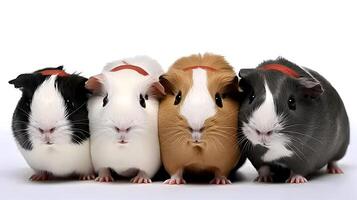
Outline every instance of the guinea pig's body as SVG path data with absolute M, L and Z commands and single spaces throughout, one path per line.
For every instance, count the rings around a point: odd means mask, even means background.
M 110 173 L 110 169 L 114 170 L 117 174 L 127 177 L 134 177 L 131 182 L 138 183 L 149 183 L 160 166 L 160 150 L 158 138 L 157 116 L 158 114 L 158 100 L 154 93 L 156 84 L 158 84 L 158 78 L 162 71 L 160 65 L 155 61 L 148 57 L 143 56 L 126 59 L 111 63 L 104 68 L 102 74 L 90 78 L 87 84 L 89 89 L 94 89 L 95 96 L 90 99 L 88 104 L 90 124 L 91 140 L 91 151 L 94 168 L 99 174 L 97 181 L 104 182 L 114 181 Z M 95 91 L 97 87 L 99 83 L 100 90 Z
M 236 165 L 238 161 L 240 154 L 236 135 L 238 118 L 237 112 L 239 107 L 235 97 L 237 86 L 237 78 L 231 66 L 225 61 L 223 57 L 210 54 L 196 55 L 182 58 L 175 62 L 168 72 L 161 77 L 160 81 L 164 87 L 167 94 L 162 100 L 160 104 L 159 115 L 159 134 L 161 149 L 162 160 L 166 171 L 172 176 L 164 183 L 173 184 L 181 184 L 186 182 L 183 178 L 183 173 L 187 171 L 196 173 L 199 172 L 207 172 L 212 173 L 215 177 L 210 183 L 223 184 L 231 183 L 226 177 Z
M 240 132 L 244 138 L 248 138 L 246 148 L 248 157 L 259 173 L 258 181 L 272 181 L 272 169 L 276 166 L 290 170 L 290 175 L 286 181 L 292 183 L 307 183 L 306 176 L 327 165 L 330 173 L 342 173 L 335 162 L 344 157 L 349 141 L 349 121 L 342 101 L 335 89 L 331 86 L 329 82 L 316 72 L 306 68 L 302 68 L 282 58 L 276 60 L 265 62 L 255 69 L 244 69 L 239 73 L 242 78 L 240 84 L 245 94 L 239 115 Z M 273 171 L 278 175 L 280 171 Z
M 86 107 L 88 92 L 84 86 L 86 79 L 77 75 L 71 75 L 67 74 L 60 68 L 47 68 L 31 74 L 23 74 L 9 82 L 22 90 L 22 96 L 17 106 L 13 116 L 12 127 L 18 148 L 31 168 L 35 170 L 36 174 L 31 177 L 32 180 L 44 180 L 49 179 L 50 175 L 62 177 L 74 174 L 80 175 L 81 180 L 94 178 L 90 155 L 88 125 L 88 113 Z

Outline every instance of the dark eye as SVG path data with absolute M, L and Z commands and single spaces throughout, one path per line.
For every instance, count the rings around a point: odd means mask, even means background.
M 145 100 L 149 100 L 147 99 L 149 98 L 147 94 L 145 96 Z
M 146 108 L 146 103 L 144 98 L 142 94 L 140 94 L 140 101 L 139 99 L 140 105 L 144 108 Z
M 175 100 L 174 105 L 178 105 L 181 101 L 182 95 L 181 91 L 179 91 L 175 98 Z
M 107 105 L 108 101 L 108 93 L 103 99 L 103 107 L 105 107 Z
M 221 108 L 223 107 L 223 104 L 221 96 L 219 93 L 216 93 L 215 96 L 215 101 L 217 106 Z
M 255 95 L 253 92 L 249 97 L 249 104 L 250 104 L 254 101 L 255 97 Z
M 288 106 L 290 110 L 296 110 L 296 102 L 294 96 L 290 96 L 288 100 Z

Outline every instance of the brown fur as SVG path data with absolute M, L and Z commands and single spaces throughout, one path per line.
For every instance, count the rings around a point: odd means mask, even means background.
M 227 176 L 237 163 L 240 155 L 237 137 L 238 111 L 239 107 L 237 102 L 234 98 L 234 93 L 238 92 L 236 75 L 232 67 L 227 63 L 223 57 L 211 54 L 194 55 L 177 60 L 169 70 L 162 78 L 160 82 L 164 85 L 167 95 L 162 99 L 159 109 L 159 136 L 161 148 L 161 155 L 164 166 L 170 175 L 176 174 L 179 170 L 202 171 L 209 171 L 213 173 L 217 176 Z M 185 71 L 182 69 L 194 66 L 208 66 L 217 70 L 207 70 L 208 84 L 208 88 L 214 102 L 216 93 L 227 94 L 223 101 L 223 108 L 216 107 L 217 112 L 214 117 L 209 118 L 205 121 L 204 130 L 202 136 L 202 143 L 193 143 L 191 134 L 188 128 L 188 124 L 185 118 L 179 114 L 179 110 L 192 84 L 192 70 Z M 182 99 L 180 104 L 174 106 L 175 97 L 179 89 L 182 93 Z M 200 112 L 199 108 L 191 108 L 196 110 Z

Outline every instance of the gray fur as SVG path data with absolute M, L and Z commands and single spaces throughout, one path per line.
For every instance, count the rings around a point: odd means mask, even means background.
M 257 170 L 263 165 L 276 166 L 283 166 L 296 174 L 306 176 L 319 169 L 331 162 L 339 160 L 345 155 L 349 142 L 349 120 L 343 103 L 337 92 L 326 79 L 313 70 L 302 68 L 282 58 L 275 59 L 277 60 L 268 61 L 263 63 L 255 69 L 241 69 L 240 74 L 241 78 L 240 85 L 243 91 L 239 116 L 239 135 L 241 139 L 244 152 Z M 260 145 L 253 146 L 247 139 L 244 140 L 242 129 L 243 122 L 247 122 L 253 111 L 261 105 L 265 98 L 265 91 L 264 84 L 265 80 L 268 85 L 274 99 L 277 114 L 285 114 L 286 118 L 285 122 L 286 126 L 281 132 L 293 140 L 292 145 L 286 147 L 295 153 L 290 157 L 284 157 L 269 163 L 264 163 L 261 158 L 263 154 L 267 151 L 267 148 Z M 298 78 L 294 78 L 280 72 L 271 70 L 259 70 L 262 66 L 273 63 L 282 64 L 296 71 L 302 77 Z M 290 96 L 294 95 L 296 102 L 296 110 L 290 110 L 287 103 Z M 255 97 L 253 102 L 249 105 L 249 97 L 254 91 Z

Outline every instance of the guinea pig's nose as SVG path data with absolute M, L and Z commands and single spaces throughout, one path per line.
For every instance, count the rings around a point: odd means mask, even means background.
M 40 133 L 44 134 L 45 133 L 53 133 L 55 131 L 55 127 L 51 127 L 53 128 L 45 129 L 39 128 L 37 129 L 41 132 Z
M 189 129 L 191 133 L 196 132 L 202 133 L 204 129 L 204 127 L 196 128 L 189 127 Z
M 118 128 L 120 127 L 115 127 L 116 132 L 119 133 L 126 133 L 130 131 L 131 127 L 123 128 L 124 127 Z
M 269 136 L 274 132 L 272 131 L 267 131 L 263 132 L 263 131 L 256 130 L 256 133 L 259 135 L 264 135 Z

